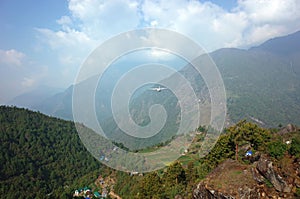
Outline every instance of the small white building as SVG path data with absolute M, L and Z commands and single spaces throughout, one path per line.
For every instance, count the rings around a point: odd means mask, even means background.
M 77 190 L 75 190 L 74 196 L 79 196 L 79 191 Z

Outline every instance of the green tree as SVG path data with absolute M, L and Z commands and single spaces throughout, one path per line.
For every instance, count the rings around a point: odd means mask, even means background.
M 139 189 L 139 195 L 137 195 L 141 198 L 156 198 L 158 199 L 162 197 L 162 193 L 164 193 L 161 179 L 160 178 L 157 174 L 156 172 L 152 172 L 148 174 L 143 178 L 141 185 Z
M 296 157 L 300 157 L 300 138 L 295 138 L 293 139 L 292 140 L 292 141 L 289 151 L 290 154 L 296 156 Z
M 267 149 L 267 150 L 270 155 L 271 156 L 277 159 L 278 159 L 282 158 L 284 154 L 287 150 L 287 148 L 286 144 L 281 141 L 273 141 L 269 143 L 268 142 Z
M 163 179 L 164 179 L 163 182 L 165 186 L 165 197 L 169 198 L 173 198 L 177 195 L 179 194 L 182 195 L 185 193 L 186 187 L 187 184 L 185 171 L 178 160 L 176 162 L 170 165 L 165 173 L 164 172 Z
M 231 140 L 234 142 L 235 146 L 235 159 L 237 160 L 238 158 L 239 146 L 244 143 L 249 143 L 256 150 L 265 150 L 265 146 L 268 141 L 269 141 L 271 136 L 269 130 L 261 128 L 255 124 L 248 122 L 245 121 L 247 120 L 242 120 L 235 125 L 231 127 L 228 128 L 228 132 L 229 132 L 231 136 Z

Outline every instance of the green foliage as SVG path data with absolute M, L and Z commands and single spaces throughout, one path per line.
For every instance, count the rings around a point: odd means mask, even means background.
M 186 179 L 185 172 L 181 165 L 179 161 L 176 161 L 176 162 L 168 167 L 167 171 L 164 175 L 164 179 L 165 183 L 176 184 L 184 184 L 186 183 Z
M 126 147 L 125 147 L 123 143 L 113 142 L 114 145 L 124 150 L 128 151 L 130 150 Z
M 290 154 L 296 156 L 296 157 L 300 157 L 300 138 L 294 138 L 293 140 L 292 138 L 291 148 L 290 146 L 289 152 Z
M 274 141 L 270 142 L 267 146 L 267 150 L 271 157 L 278 159 L 282 158 L 287 149 L 287 148 L 286 144 L 280 141 Z
M 273 186 L 273 185 L 269 180 L 265 178 L 264 181 L 264 182 L 268 188 L 272 188 Z
M 48 194 L 55 198 L 69 198 L 73 192 L 72 187 L 75 181 L 81 176 L 100 168 L 100 164 L 92 157 L 82 144 L 77 134 L 76 128 L 73 123 L 54 118 L 48 117 L 39 113 L 13 107 L 8 107 L 0 106 L 0 148 L 1 152 L 0 157 L 1 164 L 0 169 L 0 195 L 4 198 L 44 198 Z
M 164 192 L 163 189 L 164 187 L 161 186 L 162 182 L 161 178 L 158 176 L 156 172 L 152 172 L 148 174 L 147 174 L 142 181 L 141 185 L 139 188 L 139 195 L 137 195 L 141 198 L 161 198 Z
M 222 74 L 226 88 L 228 112 L 232 121 L 237 122 L 242 119 L 251 116 L 256 118 L 264 122 L 268 126 L 276 127 L 280 123 L 284 124 L 291 123 L 300 124 L 299 113 L 300 108 L 299 101 L 300 85 L 298 76 L 294 76 L 286 71 L 286 61 L 280 62 L 280 58 L 269 54 L 254 52 L 237 50 L 225 49 L 211 55 L 217 66 L 220 66 L 220 70 Z M 289 89 L 289 85 L 295 85 L 292 90 Z
M 271 136 L 270 132 L 266 129 L 262 128 L 255 124 L 254 123 L 246 122 L 246 120 L 242 120 L 235 125 L 231 127 L 227 128 L 232 137 L 231 138 L 234 142 L 235 144 L 239 144 L 245 142 L 249 142 L 253 147 L 253 149 L 258 150 L 264 150 L 267 142 L 269 141 Z
M 131 198 L 134 196 L 137 198 L 173 198 L 177 195 L 182 195 L 182 196 L 186 194 L 187 184 L 187 177 L 186 172 L 179 162 L 175 162 L 175 163 L 169 166 L 166 171 L 159 175 L 157 172 L 151 172 L 147 174 L 143 177 L 134 182 L 140 186 L 131 186 L 129 192 L 125 196 L 125 198 Z M 126 175 L 125 178 L 129 178 Z M 119 184 L 117 187 L 119 190 Z M 117 192 L 120 193 L 122 192 Z
M 131 176 L 127 173 L 118 171 L 116 177 L 117 180 L 115 185 L 114 187 L 114 191 L 124 198 L 131 198 L 131 196 L 136 195 L 138 195 L 138 190 L 140 186 L 141 182 L 139 181 L 141 180 L 139 176 Z
M 207 132 L 207 127 L 205 125 L 203 126 L 200 125 L 197 130 L 197 131 L 202 132 Z
M 296 188 L 296 192 L 295 195 L 296 197 L 300 197 L 300 188 Z

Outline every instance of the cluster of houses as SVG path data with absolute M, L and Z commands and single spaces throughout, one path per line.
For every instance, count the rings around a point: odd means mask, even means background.
M 109 177 L 108 177 L 104 179 L 100 174 L 99 176 L 95 182 L 97 189 L 93 191 L 90 187 L 88 187 L 80 188 L 74 191 L 73 197 L 83 197 L 86 199 L 99 198 L 103 198 L 103 199 L 108 197 L 109 192 L 107 188 L 112 186 L 114 183 L 115 182 L 111 182 L 111 178 Z M 97 190 L 99 191 L 96 191 Z
M 109 192 L 105 189 L 102 190 L 102 195 L 100 192 L 96 191 L 93 192 L 92 189 L 88 187 L 83 187 L 85 188 L 80 188 L 74 191 L 76 192 L 73 195 L 73 197 L 84 197 L 86 199 L 99 198 L 103 199 L 107 197 L 108 193 Z

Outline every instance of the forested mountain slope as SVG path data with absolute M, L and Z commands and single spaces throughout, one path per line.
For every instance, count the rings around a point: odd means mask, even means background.
M 24 109 L 10 107 L 0 106 L 0 140 L 1 144 L 0 165 L 0 192 L 1 198 L 44 198 L 48 197 L 57 198 L 70 197 L 72 192 L 68 189 L 73 185 L 76 180 L 84 175 L 100 168 L 100 163 L 93 158 L 82 144 L 75 128 L 74 123 L 46 116 L 42 114 Z

